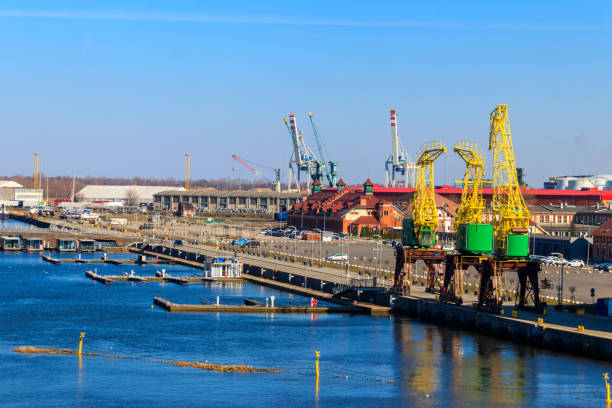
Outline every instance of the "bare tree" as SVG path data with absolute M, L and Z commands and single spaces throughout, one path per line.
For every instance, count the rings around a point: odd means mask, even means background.
M 138 195 L 135 189 L 131 189 L 126 192 L 126 201 L 129 206 L 133 206 L 138 205 Z

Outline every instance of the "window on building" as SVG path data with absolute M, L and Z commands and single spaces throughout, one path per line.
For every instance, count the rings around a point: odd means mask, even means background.
M 540 223 L 543 223 L 544 221 L 544 216 L 541 215 L 539 218 Z

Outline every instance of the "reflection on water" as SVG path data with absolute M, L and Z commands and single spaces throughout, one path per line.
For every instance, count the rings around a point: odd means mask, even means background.
M 305 298 L 249 284 L 195 284 L 184 287 L 172 284 L 115 283 L 105 286 L 87 279 L 82 273 L 92 265 L 67 264 L 58 266 L 42 262 L 39 254 L 0 254 L 0 339 L 0 365 L 5 378 L 0 381 L 0 399 L 3 407 L 62 406 L 129 406 L 133 407 L 174 406 L 189 407 L 218 405 L 260 407 L 289 405 L 293 408 L 317 406 L 394 407 L 545 407 L 606 406 L 601 374 L 610 368 L 607 364 L 547 352 L 505 342 L 492 338 L 429 325 L 403 317 L 373 318 L 367 316 L 311 315 L 170 314 L 151 306 L 152 297 L 159 296 L 176 303 L 199 303 L 201 298 L 238 301 L 244 296 L 261 299 L 272 296 L 298 302 L 308 302 Z M 220 373 L 151 363 L 155 360 L 208 362 L 218 364 L 246 364 L 261 368 L 283 367 L 283 373 L 273 375 Z M 18 355 L 10 349 L 22 345 L 76 349 L 79 333 L 87 331 L 84 352 L 127 356 L 130 360 L 48 355 Z M 103 274 L 121 274 L 134 269 L 137 274 L 149 274 L 159 267 L 130 265 L 126 267 L 100 264 L 96 268 Z M 314 350 L 321 350 L 321 378 L 314 376 Z M 194 270 L 169 264 L 165 268 L 170 274 L 181 275 Z

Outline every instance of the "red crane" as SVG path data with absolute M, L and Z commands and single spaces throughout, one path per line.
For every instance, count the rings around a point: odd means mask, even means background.
M 269 181 L 271 181 L 271 180 L 258 170 L 253 167 L 247 163 L 235 154 L 232 154 L 232 158 L 234 159 L 249 170 L 250 171 L 257 176 L 261 177 Z

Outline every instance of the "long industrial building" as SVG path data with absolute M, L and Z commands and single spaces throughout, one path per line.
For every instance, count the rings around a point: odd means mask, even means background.
M 302 194 L 298 192 L 276 192 L 271 190 L 261 191 L 257 190 L 241 191 L 221 191 L 220 190 L 194 190 L 186 191 L 174 190 L 161 192 L 154 195 L 154 208 L 177 211 L 179 203 L 189 203 L 193 205 L 197 211 L 201 212 L 252 213 L 269 213 L 284 212 L 291 208 L 302 199 Z
M 87 185 L 76 194 L 79 201 L 86 202 L 120 202 L 133 205 L 144 204 L 149 204 L 153 203 L 155 194 L 172 189 L 179 191 L 185 191 L 184 187 L 164 186 L 144 186 L 130 185 L 126 186 L 102 185 Z

